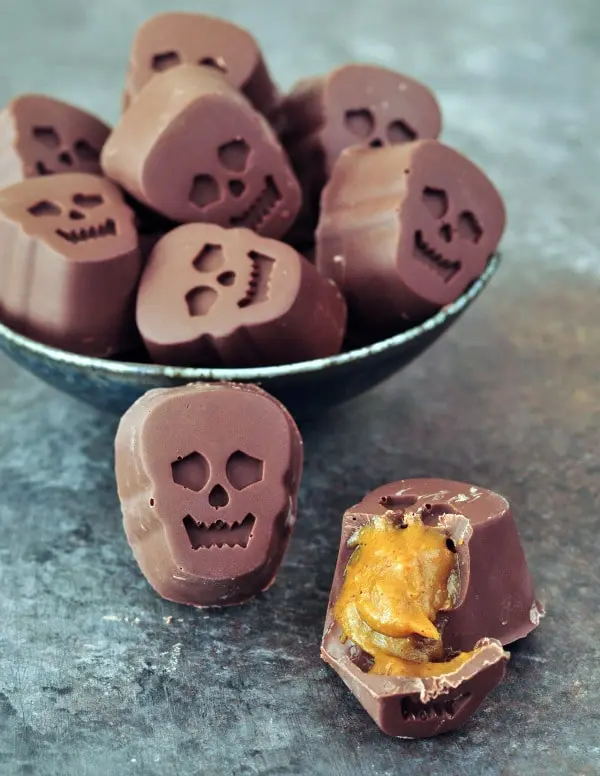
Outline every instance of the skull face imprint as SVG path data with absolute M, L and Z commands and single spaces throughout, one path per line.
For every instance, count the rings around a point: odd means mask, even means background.
M 43 157 L 35 162 L 36 172 L 40 175 L 46 175 L 59 172 L 71 171 L 75 163 L 94 163 L 97 170 L 99 166 L 99 159 L 100 153 L 98 149 L 93 148 L 89 142 L 83 138 L 76 141 L 71 150 L 65 145 L 56 129 L 50 126 L 33 126 L 31 132 L 32 141 L 38 146 L 38 156 Z
M 286 314 L 300 287 L 301 260 L 291 249 L 243 229 L 225 229 L 212 224 L 188 224 L 177 228 L 164 237 L 155 247 L 141 281 L 137 304 L 138 327 L 152 358 L 161 363 L 175 364 L 216 363 L 250 363 L 259 356 L 254 343 L 254 331 Z
M 441 112 L 433 93 L 422 84 L 397 72 L 374 66 L 357 64 L 344 66 L 335 70 L 326 77 L 323 84 L 325 109 L 327 120 L 323 132 L 323 138 L 329 171 L 344 148 L 355 145 L 374 148 L 405 143 L 421 138 L 437 138 L 441 128 Z
M 150 19 L 138 30 L 133 46 L 125 101 L 126 105 L 155 74 L 182 65 L 199 65 L 211 68 L 223 75 L 234 88 L 242 90 L 260 61 L 260 54 L 256 44 L 250 34 L 232 23 L 195 13 L 162 13 Z
M 384 124 L 380 133 L 376 116 L 370 109 L 364 108 L 356 110 L 347 110 L 344 114 L 344 126 L 356 139 L 360 143 L 366 144 L 373 148 L 381 147 L 385 144 L 393 144 L 407 142 L 417 139 L 417 133 L 407 122 L 400 119 L 391 120 Z
M 225 266 L 226 260 L 222 245 L 206 244 L 194 260 L 193 265 L 198 272 L 208 276 L 204 282 L 212 281 L 212 285 L 196 286 L 188 291 L 185 296 L 189 315 L 195 317 L 208 315 L 221 296 L 223 296 L 223 315 L 231 316 L 234 311 L 228 312 L 231 308 L 231 302 L 235 300 L 238 310 L 267 302 L 270 296 L 271 275 L 275 259 L 252 250 L 245 253 L 240 267 L 239 257 L 233 262 L 235 269 L 220 270 Z M 238 312 L 239 323 L 243 323 L 247 318 Z M 230 290 L 223 293 L 223 288 Z M 215 311 L 218 316 L 220 311 Z
M 206 220 L 210 220 L 209 211 L 218 209 L 227 211 L 227 225 L 245 227 L 259 232 L 282 200 L 282 195 L 276 183 L 273 175 L 267 175 L 262 178 L 251 175 L 244 180 L 245 173 L 251 173 L 251 165 L 255 156 L 250 146 L 243 138 L 239 137 L 221 144 L 217 149 L 217 166 L 213 174 L 201 173 L 194 176 L 189 195 L 190 204 L 201 214 L 207 213 Z M 253 180 L 257 180 L 259 189 Z
M 182 520 L 193 549 L 217 547 L 221 548 L 225 546 L 246 548 L 251 539 L 256 520 L 256 516 L 249 511 L 241 521 L 234 520 L 230 523 L 220 517 L 212 521 L 197 521 L 189 514 Z M 226 463 L 224 479 L 225 483 L 218 482 L 211 487 L 208 493 L 208 505 L 216 510 L 224 509 L 229 505 L 231 489 L 241 491 L 263 480 L 264 476 L 264 461 L 237 450 L 230 455 Z M 203 455 L 195 451 L 184 458 L 180 458 L 171 464 L 173 480 L 177 485 L 196 492 L 203 492 L 210 480 L 210 465 Z
M 26 95 L 12 100 L 7 109 L 11 113 L 15 134 L 14 147 L 21 159 L 24 178 L 70 172 L 100 173 L 100 151 L 109 133 L 109 127 L 92 115 L 71 105 L 46 97 L 34 95 Z
M 447 192 L 443 189 L 426 186 L 422 189 L 421 198 L 424 209 L 427 210 L 432 220 L 429 229 L 416 229 L 414 236 L 414 256 L 439 275 L 443 283 L 450 283 L 460 271 L 462 267 L 462 257 L 468 249 L 478 244 L 483 235 L 483 231 L 474 213 L 470 210 L 461 210 L 458 214 L 450 212 L 450 200 Z
M 258 592 L 272 580 L 283 555 L 295 517 L 296 495 L 301 467 L 301 440 L 292 420 L 278 402 L 254 386 L 196 385 L 147 395 L 123 418 L 117 437 L 117 474 L 128 536 L 143 570 L 167 597 L 201 606 L 234 603 Z M 143 471 L 146 511 L 130 510 L 124 491 L 137 482 L 135 472 Z M 134 450 L 121 442 L 134 434 L 138 440 Z M 158 564 L 153 548 L 159 549 L 162 559 Z M 164 578 L 161 569 L 169 571 Z
M 60 254 L 73 259 L 84 256 L 90 259 L 118 255 L 121 250 L 130 251 L 137 246 L 137 236 L 133 222 L 134 217 L 116 186 L 106 179 L 82 173 L 71 173 L 62 175 L 45 176 L 24 181 L 8 190 L 16 192 L 14 197 L 7 197 L 5 212 L 29 234 L 45 242 Z
M 139 200 L 171 220 L 182 222 L 209 222 L 224 226 L 243 226 L 269 237 L 280 237 L 289 229 L 300 207 L 301 193 L 287 158 L 269 124 L 241 95 L 210 69 L 183 65 L 156 75 L 127 110 L 103 149 L 102 164 L 107 175 L 120 183 Z M 147 141 L 141 149 L 138 139 L 142 126 Z M 156 105 L 166 105 L 165 110 L 157 110 Z

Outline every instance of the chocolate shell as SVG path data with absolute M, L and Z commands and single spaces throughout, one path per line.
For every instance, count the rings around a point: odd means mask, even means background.
M 138 30 L 134 39 L 130 56 L 126 88 L 123 101 L 125 110 L 149 80 L 157 74 L 182 64 L 195 65 L 211 68 L 222 75 L 232 87 L 243 92 L 256 109 L 266 113 L 273 109 L 279 98 L 278 91 L 270 76 L 261 52 L 256 41 L 249 32 L 230 22 L 203 14 L 178 12 L 169 12 L 159 14 L 147 20 Z
M 136 289 L 141 269 L 141 262 L 133 211 L 126 205 L 118 188 L 105 178 L 83 173 L 67 173 L 28 179 L 0 191 L 0 319 L 14 330 L 43 343 L 81 354 L 103 357 L 126 351 L 137 339 L 134 318 Z
M 421 322 L 445 305 L 457 299 L 484 270 L 496 249 L 505 225 L 505 210 L 499 194 L 483 172 L 459 153 L 435 140 L 420 141 L 375 149 L 350 148 L 342 153 L 322 194 L 320 218 L 316 238 L 316 265 L 321 272 L 335 281 L 347 297 L 351 318 L 358 328 L 377 331 L 381 336 L 397 332 L 411 323 Z
M 126 535 L 141 570 L 155 590 L 166 599 L 199 607 L 222 606 L 243 603 L 272 584 L 284 555 L 297 513 L 297 495 L 302 469 L 302 440 L 292 417 L 279 402 L 256 386 L 248 385 L 198 383 L 179 388 L 153 390 L 144 395 L 122 417 L 115 440 L 116 476 Z
M 186 224 L 171 231 L 155 245 L 143 274 L 137 298 L 137 325 L 152 359 L 159 363 L 177 365 L 242 367 L 296 362 L 335 354 L 340 350 L 345 332 L 346 304 L 334 282 L 319 274 L 315 267 L 288 245 L 258 235 L 248 229 L 227 229 L 211 224 Z
M 104 146 L 101 161 L 106 175 L 116 181 L 134 197 L 167 218 L 180 222 L 208 222 L 226 226 L 248 227 L 265 236 L 278 238 L 290 228 L 300 207 L 301 192 L 286 155 L 266 119 L 215 70 L 191 65 L 181 65 L 152 77 L 120 120 Z
M 26 94 L 13 98 L 0 113 L 0 189 L 28 178 L 60 173 L 82 172 L 101 175 L 100 153 L 111 129 L 103 122 L 91 114 L 72 105 L 44 95 Z
M 332 586 L 321 648 L 321 657 L 330 664 L 384 732 L 396 736 L 413 738 L 430 736 L 456 729 L 465 723 L 504 676 L 509 655 L 501 647 L 528 634 L 539 622 L 544 610 L 535 599 L 531 580 L 509 504 L 502 496 L 485 489 L 463 483 L 432 479 L 414 479 L 395 482 L 376 489 L 344 514 L 339 553 Z M 439 612 L 434 624 L 442 635 L 442 644 L 448 662 L 463 652 L 464 661 L 449 665 L 444 674 L 444 661 L 435 663 L 440 672 L 430 676 L 393 676 L 371 673 L 373 658 L 344 634 L 335 618 L 334 610 L 342 589 L 348 564 L 355 549 L 353 539 L 359 529 L 368 524 L 377 516 L 393 515 L 400 525 L 406 513 L 417 514 L 425 525 L 437 526 L 448 536 L 449 548 L 456 552 L 459 586 L 458 593 L 451 609 Z

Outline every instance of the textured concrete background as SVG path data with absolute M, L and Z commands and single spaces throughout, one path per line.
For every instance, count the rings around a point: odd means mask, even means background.
M 184 6 L 219 13 L 247 25 L 258 36 L 282 85 L 354 58 L 397 67 L 425 80 L 439 92 L 446 119 L 445 137 L 485 167 L 506 196 L 510 217 L 503 268 L 488 291 L 448 336 L 409 369 L 378 390 L 305 428 L 308 461 L 298 528 L 276 586 L 263 598 L 240 610 L 204 614 L 159 601 L 139 574 L 123 537 L 112 475 L 113 420 L 62 396 L 0 358 L 0 773 L 48 776 L 244 774 L 445 774 L 593 776 L 600 773 L 599 569 L 600 211 L 600 6 L 596 0 L 410 0 L 212 1 Z M 318 644 L 336 550 L 340 512 L 369 489 L 393 478 L 427 474 L 467 479 L 503 492 L 513 501 L 531 566 L 550 614 L 532 637 L 514 648 L 507 680 L 463 732 L 426 742 L 399 742 L 382 737 L 333 673 L 319 663 Z M 0 0 L 0 102 L 24 90 L 46 91 L 93 109 L 111 121 L 116 117 L 129 41 L 138 22 L 167 4 L 145 0 Z

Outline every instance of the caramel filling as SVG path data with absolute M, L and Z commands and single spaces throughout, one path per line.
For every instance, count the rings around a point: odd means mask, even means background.
M 426 677 L 449 673 L 464 664 L 474 654 L 470 652 L 445 660 L 442 636 L 436 624 L 438 614 L 453 607 L 458 597 L 460 582 L 457 555 L 443 528 L 424 525 L 418 514 L 404 514 L 399 522 L 393 512 L 375 518 L 359 529 L 349 542 L 355 549 L 347 565 L 343 585 L 334 608 L 334 616 L 344 635 L 374 659 L 370 673 L 397 676 Z

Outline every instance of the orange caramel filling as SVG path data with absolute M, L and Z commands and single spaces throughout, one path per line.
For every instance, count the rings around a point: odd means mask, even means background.
M 442 636 L 435 624 L 438 613 L 452 608 L 457 600 L 460 582 L 457 555 L 442 528 L 424 525 L 418 514 L 405 514 L 399 524 L 396 516 L 389 512 L 374 518 L 358 530 L 348 544 L 356 547 L 347 565 L 343 585 L 334 608 L 334 616 L 344 636 L 370 655 L 375 661 L 369 673 L 395 676 L 428 677 L 449 673 L 466 663 L 474 652 L 462 653 L 445 661 Z

